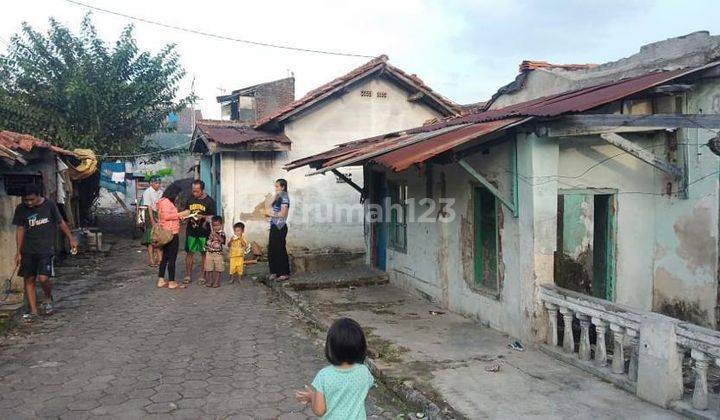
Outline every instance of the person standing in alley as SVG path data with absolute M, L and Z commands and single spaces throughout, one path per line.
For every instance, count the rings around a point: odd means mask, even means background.
M 58 227 L 67 238 L 71 248 L 71 253 L 77 253 L 77 243 L 68 226 L 62 217 L 55 202 L 42 196 L 42 187 L 35 185 L 27 187 L 22 198 L 22 202 L 17 207 L 14 214 L 12 223 L 16 226 L 16 242 L 17 248 L 16 263 L 19 267 L 18 273 L 24 280 L 24 291 L 28 302 L 29 312 L 22 317 L 28 321 L 32 321 L 38 314 L 36 291 L 36 279 L 39 281 L 44 294 L 43 311 L 46 315 L 51 315 L 53 311 L 53 304 L 52 285 L 50 279 L 53 274 L 53 264 L 55 240 Z
M 270 218 L 270 228 L 268 246 L 268 261 L 270 276 L 271 280 L 286 281 L 290 276 L 289 260 L 286 247 L 286 240 L 288 229 L 286 222 L 288 216 L 290 203 L 288 191 L 288 185 L 286 179 L 277 179 L 274 185 L 275 191 L 275 196 L 270 206 L 266 211 L 266 216 Z
M 157 287 L 162 288 L 166 287 L 169 289 L 183 289 L 187 287 L 186 285 L 177 283 L 175 279 L 175 269 L 177 256 L 179 248 L 179 236 L 180 220 L 190 215 L 190 210 L 179 212 L 175 205 L 175 202 L 181 190 L 176 185 L 170 185 L 164 192 L 162 198 L 157 202 L 158 214 L 158 222 L 161 228 L 165 230 L 170 231 L 173 235 L 171 241 L 164 245 L 161 259 L 159 267 Z
M 142 204 L 147 207 L 145 233 L 143 239 L 143 244 L 147 245 L 148 257 L 148 265 L 151 267 L 158 267 L 161 259 L 161 249 L 153 246 L 151 238 L 152 236 L 152 229 L 157 223 L 157 203 L 162 196 L 163 192 L 159 177 L 152 177 L 150 180 L 150 187 L 144 190 L 142 197 Z
M 186 253 L 185 264 L 186 269 L 185 274 L 184 283 L 189 284 L 191 280 L 195 253 L 201 255 L 200 279 L 198 283 L 203 284 L 206 282 L 204 277 L 206 258 L 206 250 L 205 250 L 207 239 L 210 233 L 210 218 L 216 215 L 215 201 L 205 193 L 205 183 L 201 180 L 196 180 L 192 182 L 191 192 L 191 196 L 186 208 L 190 213 L 186 230 L 186 236 L 185 249 Z

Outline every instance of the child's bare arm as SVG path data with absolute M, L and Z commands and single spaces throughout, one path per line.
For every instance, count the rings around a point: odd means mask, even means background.
M 311 399 L 311 408 L 313 412 L 316 416 L 323 416 L 326 411 L 326 406 L 325 399 L 323 394 L 317 391 L 311 391 L 312 394 Z

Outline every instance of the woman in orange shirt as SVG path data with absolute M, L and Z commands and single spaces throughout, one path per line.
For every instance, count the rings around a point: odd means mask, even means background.
M 187 287 L 178 283 L 175 279 L 175 268 L 179 245 L 179 234 L 180 220 L 190 215 L 190 210 L 179 212 L 175 204 L 176 199 L 180 192 L 179 186 L 171 185 L 164 192 L 161 199 L 157 202 L 158 220 L 162 229 L 171 231 L 173 235 L 172 240 L 163 247 L 163 255 L 160 263 L 157 286 L 159 288 L 166 287 L 170 289 L 183 289 Z M 167 268 L 167 278 L 164 276 Z

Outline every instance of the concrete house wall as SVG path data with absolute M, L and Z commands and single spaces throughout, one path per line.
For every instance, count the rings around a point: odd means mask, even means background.
M 433 193 L 435 198 L 443 196 L 455 199 L 452 209 L 457 217 L 447 223 L 408 222 L 407 252 L 387 249 L 387 269 L 392 282 L 437 302 L 451 310 L 474 317 L 514 336 L 529 339 L 542 335 L 545 323 L 540 313 L 536 286 L 555 283 L 554 270 L 557 237 L 558 193 L 569 189 L 605 189 L 616 191 L 615 284 L 613 301 L 645 310 L 651 310 L 706 326 L 715 327 L 718 289 L 718 157 L 703 145 L 716 134 L 708 129 L 678 129 L 678 148 L 688 156 L 689 195 L 687 199 L 664 195 L 669 178 L 663 173 L 595 136 L 555 138 L 539 137 L 531 132 L 509 134 L 504 142 L 492 141 L 487 149 L 466 159 L 509 199 L 512 189 L 512 180 L 508 171 L 513 139 L 517 138 L 519 214 L 515 219 L 506 207 L 498 205 L 500 291 L 496 293 L 474 287 L 472 186 L 478 183 L 457 164 L 432 165 Z M 683 113 L 720 112 L 720 80 L 704 79 L 696 83 L 696 87 L 686 98 Z M 388 180 L 408 183 L 409 197 L 415 200 L 415 213 L 420 214 L 428 208 L 416 203 L 427 195 L 425 176 L 414 167 L 398 173 L 373 165 L 370 170 L 383 172 Z M 636 144 L 661 156 L 666 154 L 666 133 L 624 135 Z M 366 244 L 370 256 L 373 243 Z
M 324 249 L 348 251 L 363 250 L 363 226 L 362 207 L 359 203 L 360 194 L 348 185 L 336 182 L 336 177 L 332 174 L 307 177 L 308 168 L 301 168 L 288 172 L 281 168 L 286 163 L 327 149 L 344 142 L 422 125 L 427 120 L 441 115 L 424 104 L 408 101 L 409 93 L 381 77 L 373 77 L 351 87 L 344 94 L 322 102 L 295 118 L 285 123 L 284 134 L 293 141 L 290 152 L 222 152 L 221 173 L 222 204 L 227 230 L 236 221 L 246 222 L 246 234 L 250 239 L 263 244 L 267 241 L 268 222 L 264 216 L 265 201 L 272 197 L 274 179 L 282 178 L 288 179 L 291 202 L 289 224 L 288 246 L 292 249 Z M 362 187 L 362 168 L 342 168 L 343 173 L 351 175 L 353 181 Z M 372 91 L 372 97 L 360 96 L 363 90 Z M 378 97 L 376 92 L 387 92 L 386 98 Z

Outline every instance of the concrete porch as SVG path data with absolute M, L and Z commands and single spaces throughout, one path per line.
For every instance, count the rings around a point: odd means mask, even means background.
M 292 300 L 319 328 L 326 329 L 332 320 L 345 316 L 355 319 L 365 328 L 376 373 L 387 383 L 394 383 L 401 389 L 419 393 L 416 399 L 429 401 L 442 417 L 473 418 L 679 418 L 677 414 L 645 402 L 615 386 L 579 369 L 565 364 L 529 345 L 522 352 L 507 348 L 512 338 L 469 319 L 443 310 L 394 286 L 387 284 L 373 286 L 303 290 L 294 290 L 290 285 L 276 288 L 283 296 Z

